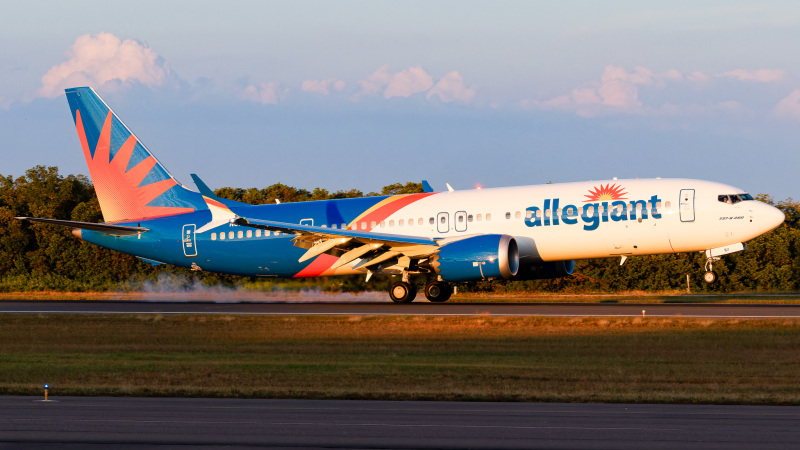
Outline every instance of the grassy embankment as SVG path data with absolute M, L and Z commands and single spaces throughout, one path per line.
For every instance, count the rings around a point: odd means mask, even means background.
M 139 395 L 310 398 L 539 401 L 800 404 L 800 320 L 746 320 L 606 318 L 378 317 L 117 316 L 0 315 L 0 394 L 40 394 L 43 382 L 51 384 L 51 395 Z

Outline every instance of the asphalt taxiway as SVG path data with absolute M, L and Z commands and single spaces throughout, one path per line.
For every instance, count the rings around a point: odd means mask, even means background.
M 399 304 L 375 302 L 349 303 L 286 303 L 186 301 L 111 301 L 107 300 L 89 301 L 15 301 L 0 301 L 0 314 L 219 314 L 252 315 L 329 315 L 370 316 L 393 315 L 470 316 L 478 315 L 503 316 L 618 317 L 679 317 L 702 318 L 800 318 L 800 304 L 685 304 L 651 303 L 644 304 L 586 303 L 448 303 L 437 304 L 424 301 L 408 304 Z
M 342 400 L 280 400 L 54 397 L 58 402 L 42 402 L 32 397 L 0 396 L 0 447 L 40 447 L 99 448 L 204 446 L 310 448 L 494 448 L 673 449 L 737 449 L 741 448 L 778 449 L 796 448 L 800 435 L 800 407 L 684 405 L 578 404 L 350 401 Z

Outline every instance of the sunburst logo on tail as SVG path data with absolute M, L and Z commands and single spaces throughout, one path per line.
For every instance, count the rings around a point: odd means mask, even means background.
M 150 155 L 132 167 L 128 168 L 134 150 L 138 142 L 135 136 L 130 135 L 111 160 L 111 141 L 113 114 L 109 110 L 102 128 L 94 152 L 91 151 L 79 108 L 75 113 L 76 127 L 105 222 L 112 222 L 192 212 L 194 208 L 155 206 L 148 205 L 177 184 L 173 177 L 143 185 L 142 183 L 158 162 Z
M 604 186 L 602 184 L 598 187 L 589 190 L 589 194 L 584 196 L 588 198 L 584 202 L 604 201 L 613 200 L 622 200 L 626 199 L 627 192 L 624 192 L 624 187 L 609 183 Z

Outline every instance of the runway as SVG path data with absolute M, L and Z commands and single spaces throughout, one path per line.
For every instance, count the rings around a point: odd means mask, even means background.
M 771 305 L 755 304 L 676 304 L 654 303 L 643 304 L 583 303 L 449 303 L 438 304 L 423 302 L 409 304 L 375 303 L 282 303 L 182 301 L 161 302 L 139 301 L 0 301 L 0 314 L 186 314 L 282 315 L 337 315 L 360 316 L 405 315 L 436 316 L 548 316 L 571 317 L 641 317 L 643 313 L 647 317 L 734 318 L 800 318 L 800 305 L 776 304 Z
M 597 404 L 567 404 L 367 401 L 120 398 L 63 397 L 52 403 L 42 403 L 31 397 L 0 397 L 0 445 L 7 446 L 60 447 L 70 445 L 76 447 L 200 446 L 338 448 L 497 448 L 672 449 L 795 448 L 800 435 L 800 407 Z

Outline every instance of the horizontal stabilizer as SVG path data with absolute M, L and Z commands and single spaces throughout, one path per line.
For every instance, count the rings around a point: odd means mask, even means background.
M 252 206 L 251 204 L 227 199 L 222 198 L 215 195 L 213 191 L 195 174 L 190 174 L 191 177 L 199 191 L 204 197 L 210 198 L 219 202 L 228 207 L 245 206 Z
M 149 231 L 149 229 L 142 227 L 125 226 L 121 225 L 103 224 L 82 222 L 50 219 L 27 217 L 14 217 L 19 220 L 38 222 L 56 225 L 101 232 L 111 235 L 120 236 L 126 236 L 139 234 Z

